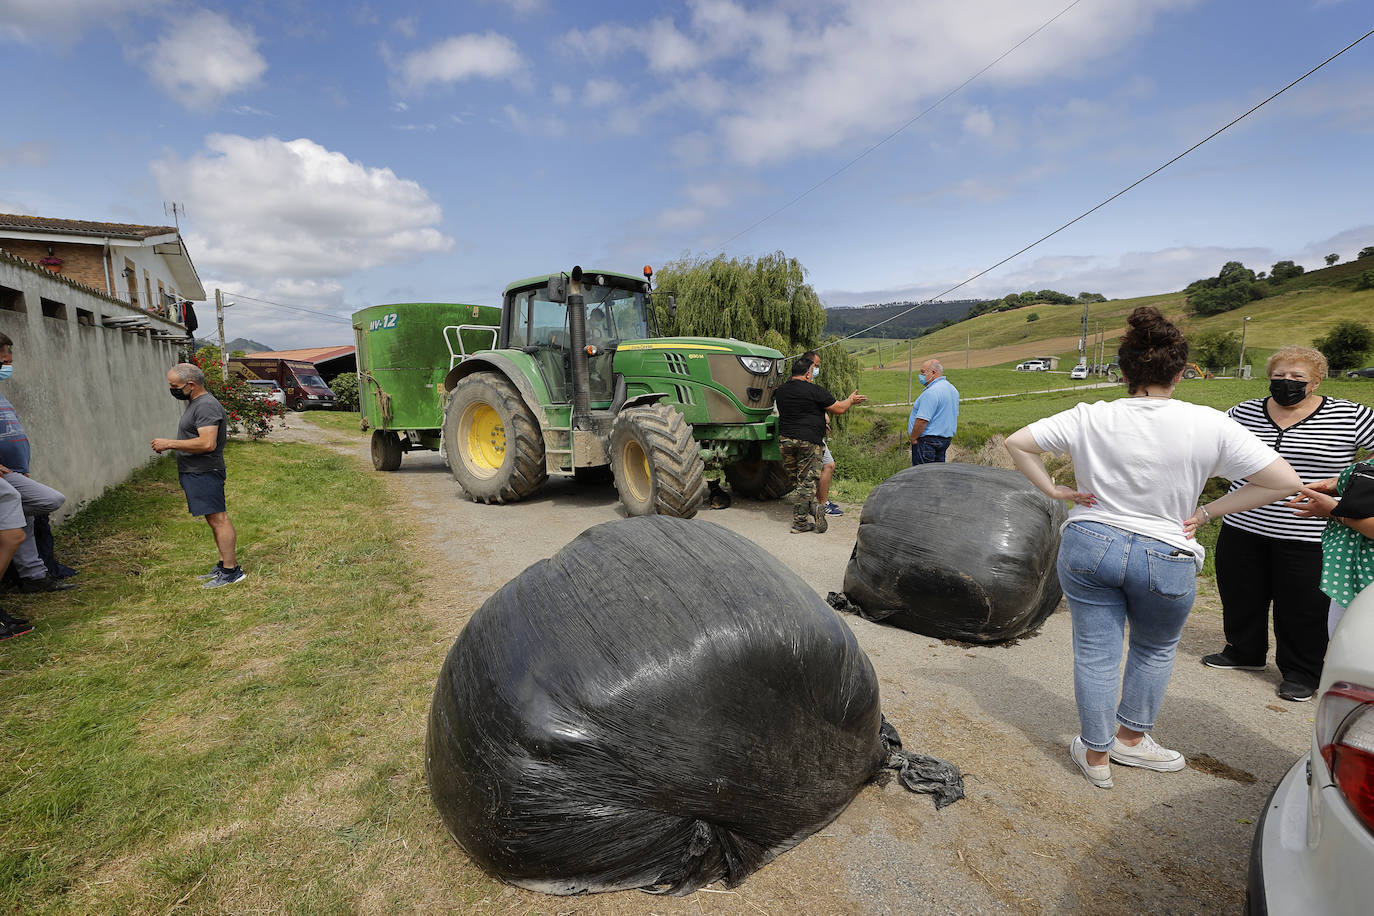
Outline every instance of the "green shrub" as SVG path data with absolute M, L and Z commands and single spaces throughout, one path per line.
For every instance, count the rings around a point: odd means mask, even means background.
M 340 374 L 329 381 L 329 386 L 336 396 L 336 403 L 339 408 L 355 411 L 359 410 L 359 390 L 357 373 L 349 372 Z
M 221 380 L 222 367 L 218 359 L 218 349 L 214 350 L 215 359 L 211 361 L 205 358 L 206 347 L 192 356 L 192 362 L 205 372 L 207 389 L 221 404 L 226 412 L 227 428 L 230 435 L 243 433 L 253 440 L 261 439 L 269 433 L 271 419 L 285 417 L 285 407 L 275 401 L 259 396 L 244 379 L 232 376 L 225 382 Z

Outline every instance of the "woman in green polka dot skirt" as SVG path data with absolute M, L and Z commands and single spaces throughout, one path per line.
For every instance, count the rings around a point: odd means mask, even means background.
M 1331 600 L 1327 632 L 1332 633 L 1354 596 L 1374 583 L 1374 518 L 1332 518 L 1330 514 L 1344 494 L 1356 463 L 1348 467 L 1336 478 L 1320 481 L 1300 490 L 1300 495 L 1289 502 L 1300 518 L 1329 518 L 1322 537 L 1323 559 L 1320 588 Z M 1374 466 L 1374 458 L 1362 463 Z

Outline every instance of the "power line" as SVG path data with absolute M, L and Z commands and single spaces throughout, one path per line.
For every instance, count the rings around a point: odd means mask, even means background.
M 346 318 L 322 311 L 296 306 L 235 292 L 230 290 L 223 290 L 223 294 L 239 299 L 243 299 L 310 314 L 326 318 L 335 321 L 351 324 L 351 319 Z
M 930 298 L 862 330 L 823 345 L 827 347 L 866 333 L 935 301 L 979 278 L 1044 242 L 1133 189 L 1247 117 L 1374 34 L 1374 30 L 1370 30 L 1343 48 L 1202 139 L 1153 170 L 1057 228 L 986 268 Z
M 722 252 L 734 241 L 791 207 L 853 166 L 896 137 L 949 99 L 1079 4 L 1083 0 L 1074 0 L 1070 4 L 971 76 L 885 137 L 789 201 L 734 235 L 717 247 Z

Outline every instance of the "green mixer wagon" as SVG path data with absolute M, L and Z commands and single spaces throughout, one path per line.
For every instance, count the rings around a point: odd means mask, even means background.
M 445 377 L 469 355 L 496 347 L 502 313 L 500 308 L 458 303 L 402 303 L 374 306 L 358 311 L 352 317 L 357 351 L 359 402 L 363 430 L 372 429 L 371 456 L 376 470 L 397 471 L 405 452 L 415 450 L 440 450 L 447 392 L 444 387 Z

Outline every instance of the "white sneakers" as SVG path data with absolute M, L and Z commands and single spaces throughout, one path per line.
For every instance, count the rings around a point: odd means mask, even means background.
M 1183 769 L 1186 764 L 1185 758 L 1180 752 L 1162 747 L 1147 732 L 1135 746 L 1127 746 L 1117 739 L 1108 753 L 1110 760 L 1124 765 L 1144 768 L 1160 772 L 1174 772 Z M 1114 787 L 1109 765 L 1092 766 L 1087 761 L 1087 748 L 1080 736 L 1076 736 L 1071 743 L 1070 756 L 1089 782 L 1100 788 L 1108 789 Z
M 1080 736 L 1076 736 L 1073 740 L 1070 747 L 1071 757 L 1091 784 L 1100 788 L 1109 789 L 1113 787 L 1113 783 L 1109 764 L 1094 766 L 1088 764 L 1086 756 L 1087 749 Z
M 1110 760 L 1125 765 L 1145 768 L 1161 772 L 1174 772 L 1185 768 L 1185 760 L 1182 753 L 1159 746 L 1149 733 L 1143 735 L 1139 743 L 1134 746 L 1126 746 L 1118 739 L 1109 752 Z

